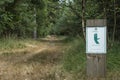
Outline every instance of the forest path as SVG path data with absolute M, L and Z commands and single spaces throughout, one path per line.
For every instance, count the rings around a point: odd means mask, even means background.
M 65 48 L 66 47 L 62 41 L 62 39 L 59 39 L 55 37 L 49 37 L 41 39 L 39 44 L 35 45 L 29 43 L 25 43 L 26 46 L 28 46 L 24 49 L 17 49 L 13 51 L 9 51 L 3 52 L 0 54 L 0 80 L 63 80 L 60 68 L 61 66 L 61 64 L 60 64 Z

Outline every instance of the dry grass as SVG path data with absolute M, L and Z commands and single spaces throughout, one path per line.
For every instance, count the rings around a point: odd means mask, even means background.
M 22 48 L 13 48 L 5 50 L 5 49 L 1 51 L 0 58 L 0 80 L 63 80 L 64 77 L 61 70 L 61 66 L 60 62 L 63 54 L 64 47 L 63 43 L 59 42 L 57 38 L 56 41 L 48 40 L 42 41 L 44 42 L 38 41 L 23 41 L 22 44 L 26 47 Z
M 120 80 L 120 72 L 118 68 L 117 67 L 117 71 L 115 67 L 115 70 L 110 68 L 111 69 L 107 71 L 107 75 L 106 78 L 98 79 L 91 79 L 86 77 L 85 62 L 85 53 L 83 56 L 83 51 L 84 47 L 80 47 L 84 45 L 83 44 L 76 46 L 78 44 L 79 40 L 75 43 L 71 43 L 76 45 L 71 47 L 70 46 L 72 44 L 68 45 L 67 45 L 62 42 L 62 40 L 54 37 L 55 38 L 49 39 L 52 37 L 49 37 L 47 38 L 36 41 L 34 40 L 23 40 L 19 42 L 25 47 L 7 48 L 6 46 L 6 50 L 1 50 L 0 57 L 0 80 Z M 69 55 L 64 55 L 67 47 L 68 51 L 67 49 Z M 66 61 L 68 62 L 64 62 L 63 56 L 67 56 Z M 11 45 L 13 46 L 15 44 L 11 43 L 10 44 L 8 47 Z M 108 64 L 112 66 L 112 63 L 110 63 Z M 65 69 L 66 67 L 68 70 L 67 72 Z M 63 67 L 64 63 L 66 65 Z M 14 42 L 13 40 L 12 42 Z M 82 41 L 81 43 L 83 43 Z M 109 55 L 111 55 L 110 53 Z M 69 48 L 68 47 L 69 45 Z M 77 50 L 78 49 L 80 50 Z M 82 54 L 79 54 L 80 53 Z

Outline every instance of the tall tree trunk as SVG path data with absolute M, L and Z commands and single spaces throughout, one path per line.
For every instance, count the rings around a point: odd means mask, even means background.
M 107 7 L 108 3 L 107 0 L 103 0 L 103 7 L 104 15 L 104 19 L 106 19 L 106 27 L 108 27 L 107 22 Z M 107 40 L 110 40 L 109 34 L 107 32 Z M 108 46 L 108 45 L 107 44 L 107 46 Z
M 85 19 L 85 7 L 86 1 L 84 0 L 82 0 L 82 27 L 84 39 L 85 41 L 85 28 L 86 24 Z
M 116 0 L 114 0 L 114 22 L 113 33 L 112 40 L 114 44 L 115 39 L 116 27 Z
M 107 0 L 103 0 L 103 7 L 104 15 L 104 19 L 108 20 L 107 19 L 107 5 L 106 7 L 107 3 Z
M 34 39 L 37 39 L 37 27 L 34 27 L 34 35 L 33 33 Z
M 34 15 L 35 19 L 34 22 L 35 26 L 34 27 L 33 38 L 36 39 L 37 39 L 37 27 L 36 16 L 37 12 L 36 14 L 36 6 L 34 9 Z

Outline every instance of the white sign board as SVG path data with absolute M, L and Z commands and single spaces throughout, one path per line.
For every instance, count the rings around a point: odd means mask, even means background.
M 102 54 L 106 53 L 106 27 L 86 27 L 86 53 L 91 54 Z

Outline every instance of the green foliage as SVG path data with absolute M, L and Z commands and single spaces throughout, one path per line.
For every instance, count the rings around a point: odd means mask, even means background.
M 46 5 L 45 1 L 46 2 L 47 1 L 41 0 L 31 0 L 32 5 L 33 4 L 40 9 L 44 9 Z
M 69 47 L 68 48 L 68 49 L 64 56 L 63 61 L 64 64 L 63 65 L 64 69 L 68 71 L 69 72 L 81 72 L 85 70 L 85 59 L 86 61 L 85 54 L 85 45 L 83 40 L 79 37 L 75 39 L 74 39 L 68 43 L 71 43 L 69 45 L 71 46 Z
M 60 18 L 56 20 L 56 27 L 54 29 L 57 35 L 58 34 L 71 35 L 71 36 L 78 35 L 81 33 L 81 24 L 80 26 L 81 22 L 81 21 L 79 17 L 72 12 L 71 11 L 69 8 L 64 8 L 63 11 L 65 11 L 60 14 L 62 14 Z
M 1 13 L 0 20 L 1 18 L 0 25 L 1 28 L 0 33 L 1 33 L 7 28 L 6 25 L 10 26 L 12 29 L 13 25 L 13 22 L 12 21 L 13 15 L 8 12 L 4 12 L 2 13 L 1 11 Z
M 81 35 L 82 33 L 82 0 L 40 0 L 1 0 L 0 3 L 0 36 L 6 36 L 15 35 L 19 37 L 32 37 L 34 27 L 37 27 L 37 30 L 38 36 L 45 36 L 49 34 L 56 34 L 61 35 L 59 34 L 69 35 L 73 35 L 71 36 L 77 35 Z M 116 26 L 116 32 L 115 36 L 118 41 L 120 37 L 118 35 L 120 31 L 119 26 L 118 28 L 120 19 L 119 16 L 120 10 L 119 6 L 120 2 L 116 0 L 115 4 L 115 8 L 113 2 L 115 1 L 113 0 L 109 0 L 111 1 L 105 0 L 107 1 L 101 0 L 86 0 L 85 14 L 85 18 L 88 19 L 94 19 L 107 18 L 107 20 L 108 32 L 110 39 L 113 32 L 114 20 L 114 11 L 116 11 L 116 21 L 117 19 Z
M 13 2 L 15 0 L 0 0 L 0 5 L 4 5 L 4 4 Z
M 91 18 L 94 19 L 98 18 L 99 19 L 103 18 L 103 11 L 102 11 L 99 9 L 100 5 L 99 6 L 96 0 L 91 1 L 89 0 L 88 0 L 86 4 L 87 4 L 86 7 L 86 18 L 89 19 Z M 101 11 L 101 12 L 100 13 L 100 11 Z

